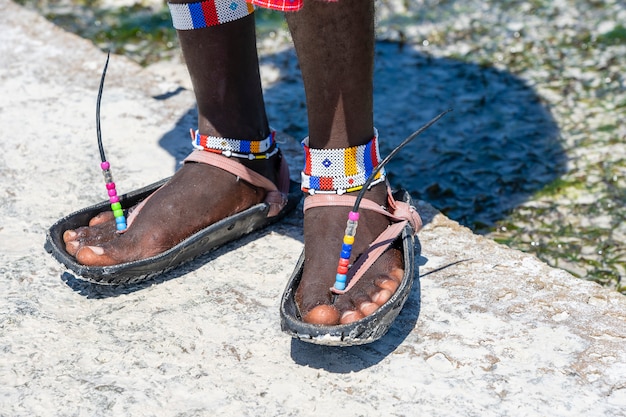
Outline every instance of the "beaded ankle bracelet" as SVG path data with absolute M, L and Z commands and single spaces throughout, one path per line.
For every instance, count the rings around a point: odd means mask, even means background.
M 385 180 L 385 173 L 383 169 L 375 170 L 381 160 L 378 145 L 378 132 L 374 128 L 374 136 L 367 144 L 340 149 L 321 149 L 309 148 L 307 137 L 302 142 L 305 154 L 305 161 L 304 168 L 301 174 L 301 187 L 303 191 L 312 195 L 317 194 L 340 194 L 361 190 L 369 177 L 373 175 L 369 187 Z
M 438 115 L 408 137 L 403 142 L 390 152 L 390 154 L 375 167 L 365 182 L 361 187 L 361 191 L 358 194 L 353 207 L 349 214 L 346 229 L 344 233 L 342 248 L 339 259 L 335 281 L 334 288 L 341 291 L 345 289 L 347 285 L 347 275 L 349 268 L 351 254 L 359 219 L 358 209 L 361 201 L 365 193 L 377 180 L 384 167 L 403 147 L 414 139 L 436 122 L 446 114 L 452 110 L 448 109 Z M 376 133 L 375 139 L 378 138 Z
M 127 229 L 126 219 L 116 190 L 116 186 L 110 171 L 110 164 L 106 159 L 102 142 L 100 120 L 100 107 L 105 77 L 111 52 L 107 53 L 107 57 L 101 77 L 96 106 L 96 128 L 97 138 L 101 162 L 100 166 L 104 176 L 107 192 L 116 223 L 116 229 L 121 233 Z
M 279 149 L 275 139 L 276 131 L 272 130 L 266 139 L 259 141 L 252 141 L 202 135 L 197 131 L 190 130 L 193 146 L 197 149 L 220 154 L 227 157 L 234 157 L 251 160 L 260 159 L 268 159 L 278 153 Z

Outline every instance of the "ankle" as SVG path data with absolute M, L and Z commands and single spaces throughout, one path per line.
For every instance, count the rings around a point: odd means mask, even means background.
M 341 194 L 359 191 L 365 186 L 369 188 L 374 185 L 385 181 L 385 169 L 377 169 L 381 159 L 378 147 L 378 132 L 374 128 L 374 136 L 365 144 L 351 147 L 330 149 L 320 148 L 313 148 L 309 146 L 309 138 L 305 138 L 302 143 L 305 151 L 305 162 L 301 177 L 302 177 L 301 186 L 302 190 L 310 194 Z
M 243 165 L 248 168 L 254 171 L 270 180 L 271 182 L 276 183 L 278 178 L 278 174 L 280 167 L 282 157 L 282 153 L 279 151 L 273 155 L 266 159 L 258 159 L 250 160 L 241 158 L 233 158 Z

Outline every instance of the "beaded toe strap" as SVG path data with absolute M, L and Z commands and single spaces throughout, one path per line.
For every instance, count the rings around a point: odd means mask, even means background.
M 369 246 L 368 248 L 349 269 L 347 273 L 348 285 L 342 290 L 333 287 L 329 290 L 335 294 L 344 294 L 350 290 L 381 255 L 389 248 L 402 232 L 406 225 L 410 224 L 415 234 L 422 228 L 422 221 L 415 208 L 404 202 L 394 200 L 388 188 L 388 211 L 369 199 L 363 199 L 361 203 L 360 208 L 381 214 L 389 218 L 392 222 Z M 310 196 L 305 199 L 304 206 L 304 211 L 311 208 L 318 207 L 337 206 L 352 207 L 357 197 L 350 195 L 338 195 L 324 194 Z

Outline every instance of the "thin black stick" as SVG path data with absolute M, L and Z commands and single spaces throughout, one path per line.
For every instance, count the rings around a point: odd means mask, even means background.
M 100 107 L 105 77 L 109 61 L 110 51 L 107 54 L 106 62 L 102 73 L 101 78 L 97 99 L 96 108 L 96 129 L 98 145 L 101 159 L 102 163 L 106 161 L 106 158 L 102 142 L 101 130 L 100 119 Z
M 365 193 L 376 176 L 385 165 L 406 145 L 448 113 L 452 111 L 452 109 L 448 109 L 435 117 L 419 129 L 403 140 L 403 142 L 391 151 L 375 169 L 369 177 L 361 190 L 357 196 L 355 203 L 352 210 L 353 212 L 357 212 L 360 203 Z

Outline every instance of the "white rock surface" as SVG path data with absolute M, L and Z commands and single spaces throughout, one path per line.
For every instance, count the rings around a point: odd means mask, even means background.
M 74 210 L 102 199 L 103 183 L 99 172 L 94 123 L 95 96 L 105 55 L 86 41 L 65 32 L 8 0 L 0 0 L 0 178 L 1 182 L 0 273 L 0 416 L 172 416 L 229 415 L 244 416 L 332 415 L 525 416 L 626 416 L 626 297 L 592 283 L 578 280 L 531 257 L 477 236 L 423 204 L 420 208 L 427 225 L 421 233 L 420 282 L 389 334 L 376 344 L 345 349 L 319 347 L 291 340 L 280 332 L 278 312 L 279 297 L 302 247 L 302 214 L 294 213 L 282 223 L 213 252 L 185 268 L 143 286 L 125 288 L 88 286 L 70 275 L 43 250 L 45 231 L 55 220 Z M 193 94 L 119 56 L 112 57 L 103 100 L 103 135 L 119 190 L 127 191 L 172 174 L 184 148 L 186 131 L 193 122 Z

